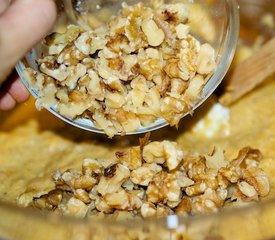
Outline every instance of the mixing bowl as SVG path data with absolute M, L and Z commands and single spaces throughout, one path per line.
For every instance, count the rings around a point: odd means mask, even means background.
M 99 220 L 81 220 L 70 218 L 57 216 L 50 213 L 46 213 L 32 209 L 25 209 L 8 203 L 0 202 L 0 239 L 43 239 L 64 239 L 68 240 L 77 239 L 112 239 L 202 239 L 222 239 L 267 240 L 275 238 L 275 231 L 274 227 L 275 217 L 274 185 L 270 192 L 274 194 L 269 202 L 264 202 L 243 208 L 229 209 L 220 213 L 193 217 L 186 217 L 170 216 L 166 218 L 157 219 L 117 221 L 97 219 Z M 261 19 L 267 13 L 271 16 L 275 17 L 275 5 L 273 0 L 240 0 L 241 24 L 241 40 L 247 44 L 253 43 L 258 35 L 264 36 L 263 41 L 269 38 L 275 34 L 274 28 L 269 28 L 262 24 Z M 2 117 L 0 113 L 1 120 L 6 119 L 12 128 L 23 123 L 17 122 L 18 115 L 13 119 L 6 115 Z M 28 115 L 25 119 L 38 118 L 34 110 L 26 112 L 24 107 L 19 115 Z M 247 114 L 251 114 L 251 127 L 253 124 L 253 118 L 259 113 L 251 113 L 248 109 L 243 109 Z M 21 130 L 22 140 L 22 145 L 24 148 L 25 132 Z M 58 129 L 60 136 L 67 135 L 62 130 L 62 132 Z M 244 135 L 248 136 L 251 129 L 247 129 Z M 106 144 L 110 149 L 113 142 L 107 142 Z M 83 134 L 79 134 L 78 140 L 84 138 Z M 44 120 L 46 125 L 50 126 L 50 121 Z M 120 137 L 120 145 L 125 144 Z M 0 179 L 2 182 L 6 181 L 5 177 Z M 171 131 L 164 136 L 167 138 Z M 49 131 L 50 127 L 42 131 Z M 10 151 L 16 151 L 16 149 L 11 148 Z M 2 158 L 0 154 L 0 167 Z M 238 136 L 234 141 L 239 141 Z

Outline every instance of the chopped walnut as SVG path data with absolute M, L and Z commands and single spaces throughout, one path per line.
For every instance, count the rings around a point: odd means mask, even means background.
M 268 179 L 265 173 L 261 170 L 257 168 L 257 166 L 246 170 L 244 170 L 243 178 L 244 180 L 255 188 L 260 197 L 264 197 L 268 195 L 270 188 L 269 180 Z
M 100 162 L 94 159 L 87 158 L 83 160 L 82 169 L 82 170 L 83 175 L 93 176 L 94 174 L 97 175 L 101 174 L 103 169 L 103 167 L 100 163 Z
M 225 158 L 224 153 L 222 148 L 215 148 L 212 154 L 213 155 L 205 155 L 206 162 L 205 162 L 207 167 L 216 171 L 217 171 L 222 168 L 227 166 L 228 164 L 229 163 L 225 161 Z
M 167 141 L 162 141 L 164 142 L 153 142 L 144 147 L 143 152 L 143 157 L 145 161 L 149 163 L 154 163 L 152 162 L 163 164 L 163 163 L 167 166 L 169 170 L 172 170 L 176 168 L 180 163 L 183 157 L 183 152 L 176 147 L 176 143 Z
M 86 204 L 88 204 L 91 202 L 91 198 L 90 200 L 88 192 L 83 189 L 76 189 L 74 194 L 76 198 L 80 200 Z
M 162 143 L 163 142 L 152 142 L 144 146 L 142 154 L 143 158 L 147 163 L 151 163 L 156 162 L 154 163 L 162 164 L 165 162 L 164 155 L 164 147 Z
M 84 175 L 74 180 L 74 185 L 73 183 L 74 188 L 79 189 L 86 189 L 88 190 L 92 188 L 97 182 L 97 181 L 94 177 L 86 176 L 88 175 Z
M 171 174 L 165 172 L 161 172 L 157 174 L 156 174 L 150 183 L 147 190 L 147 198 L 149 202 L 156 203 L 162 202 L 166 203 L 168 201 L 175 202 L 179 201 L 181 193 L 179 184 L 178 183 L 175 176 Z
M 165 4 L 164 1 L 155 1 L 147 6 L 143 3 L 132 5 L 122 4 L 122 8 L 117 16 L 112 17 L 105 25 L 93 17 L 92 28 L 69 25 L 64 33 L 53 33 L 44 40 L 47 51 L 38 61 L 38 73 L 27 71 L 28 78 L 31 86 L 36 88 L 39 96 L 36 104 L 38 108 L 55 106 L 56 110 L 62 115 L 70 119 L 87 118 L 92 121 L 96 128 L 104 131 L 109 137 L 135 131 L 141 127 L 148 126 L 160 118 L 164 118 L 172 126 L 177 126 L 181 118 L 197 104 L 200 99 L 203 88 L 216 69 L 216 55 L 214 50 L 208 43 L 202 44 L 190 34 L 192 29 L 189 23 L 189 14 L 187 6 L 182 3 Z M 168 167 L 176 167 L 171 165 L 169 161 Z
M 200 213 L 206 213 L 217 212 L 219 208 L 223 207 L 222 206 L 223 200 L 219 198 L 219 197 L 215 191 L 211 189 L 207 189 L 204 194 L 194 198 L 193 201 L 191 205 L 192 209 L 191 211 L 193 214 Z
M 141 148 L 139 147 L 133 147 L 127 150 L 128 151 L 118 152 L 116 153 L 116 157 L 118 158 L 119 163 L 120 163 L 126 166 L 131 170 L 137 169 L 137 168 L 141 167 L 142 163 Z
M 105 195 L 104 198 L 108 206 L 112 208 L 115 208 L 119 210 L 133 210 L 140 209 L 142 203 L 141 199 L 140 199 L 136 196 L 134 194 L 128 193 L 124 190 L 122 188 L 121 190 L 115 193 L 110 193 Z
M 52 210 L 57 208 L 61 203 L 63 198 L 61 190 L 53 190 L 48 193 L 48 194 L 40 196 L 39 198 L 33 198 L 33 204 L 36 208 L 43 209 Z M 22 204 L 20 203 L 22 199 L 20 199 L 19 202 L 20 206 Z
M 64 210 L 64 214 L 71 216 L 73 216 L 79 218 L 84 218 L 86 215 L 88 211 L 88 207 L 85 203 L 80 200 L 76 198 L 72 197 L 67 203 Z
M 97 192 L 101 194 L 101 195 L 105 195 L 109 193 L 113 193 L 117 191 L 121 186 L 124 181 L 130 176 L 130 172 L 128 168 L 120 164 L 116 164 L 118 165 L 114 165 L 109 168 L 104 170 L 104 176 L 101 177 L 99 182 L 97 186 Z
M 140 140 L 140 145 L 116 153 L 118 163 L 113 165 L 103 163 L 99 160 L 88 158 L 84 159 L 81 171 L 70 169 L 62 173 L 58 171 L 53 175 L 55 189 L 37 194 L 32 190 L 22 194 L 18 199 L 19 205 L 29 206 L 83 218 L 87 216 L 92 217 L 106 216 L 115 219 L 123 216 L 123 212 L 126 217 L 159 217 L 171 214 L 177 214 L 186 216 L 204 213 L 218 212 L 221 208 L 233 205 L 241 205 L 253 201 L 258 201 L 269 193 L 270 189 L 267 176 L 260 168 L 260 163 L 262 156 L 259 150 L 248 147 L 241 149 L 237 157 L 231 161 L 226 158 L 223 149 L 215 146 L 213 153 L 202 155 L 181 150 L 176 143 L 168 141 L 158 142 L 149 142 L 149 134 Z
M 157 24 L 151 19 L 143 21 L 141 26 L 143 31 L 145 34 L 147 38 L 149 45 L 155 47 L 159 46 L 164 40 L 165 38 L 164 31 L 163 33 L 162 29 L 158 28 Z
M 182 23 L 186 23 L 187 22 L 189 13 L 188 13 L 186 5 L 182 3 L 178 3 L 174 4 L 164 4 L 161 6 L 160 7 L 160 13 L 162 17 L 165 21 L 171 22 L 174 24 Z
M 165 164 L 168 168 L 170 171 L 176 169 L 182 160 L 183 158 L 183 151 L 177 149 L 177 143 L 168 141 L 163 141 L 164 148 Z
M 153 203 L 144 203 L 141 207 L 141 215 L 146 218 L 148 217 L 152 217 L 156 216 L 157 212 L 157 210 L 154 205 Z
M 216 68 L 215 59 L 215 50 L 208 44 L 203 44 L 200 49 L 198 53 L 198 57 L 196 62 L 197 68 L 197 72 L 200 74 L 210 74 L 214 72 Z
M 188 187 L 194 184 L 195 182 L 191 179 L 187 177 L 185 172 L 179 171 L 177 171 L 175 175 L 176 175 L 176 178 L 179 186 L 182 188 Z
M 254 187 L 246 182 L 244 181 L 240 181 L 237 185 L 242 194 L 243 194 L 248 197 L 250 198 L 257 197 L 257 193 Z
M 185 199 L 184 197 L 175 209 L 175 212 L 180 215 L 189 215 L 191 213 L 192 209 L 191 199 L 187 197 L 185 197 Z
M 154 163 L 150 164 L 145 164 L 142 166 L 132 171 L 131 174 L 130 178 L 133 183 L 143 186 L 148 186 L 149 184 L 152 180 L 155 175 L 162 170 L 162 167 Z
M 205 84 L 203 77 L 199 75 L 197 75 L 190 81 L 189 85 L 184 94 L 186 101 L 190 106 L 196 101 L 201 98 L 201 96 L 200 94 Z
M 175 29 L 176 29 L 177 37 L 180 39 L 188 38 L 187 37 L 190 31 L 190 26 L 189 26 L 185 24 L 180 24 L 178 25 L 177 25 Z
M 53 67 L 48 64 L 50 63 L 41 63 L 40 68 L 41 72 L 53 78 L 58 81 L 63 81 L 69 76 L 69 72 L 66 66 L 64 65 L 60 65 L 59 68 L 51 68 Z

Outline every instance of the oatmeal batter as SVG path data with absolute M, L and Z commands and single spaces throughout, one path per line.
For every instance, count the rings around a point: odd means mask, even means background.
M 47 191 L 53 187 L 51 179 L 52 172 L 59 168 L 62 172 L 69 168 L 80 168 L 83 158 L 90 157 L 106 160 L 106 166 L 115 161 L 113 153 L 126 147 L 136 145 L 136 137 L 126 137 L 109 140 L 102 136 L 86 133 L 64 124 L 47 112 L 36 112 L 32 100 L 13 112 L 1 125 L 1 131 L 0 135 L 1 149 L 0 162 L 1 166 L 0 175 L 0 199 L 15 203 L 19 200 L 16 198 L 25 192 L 29 192 L 31 197 L 34 193 Z M 249 146 L 260 149 L 264 156 L 262 167 L 269 176 L 271 181 L 271 192 L 267 199 L 273 197 L 275 193 L 275 183 L 272 178 L 275 174 L 275 168 L 273 163 L 275 156 L 275 111 L 274 107 L 275 99 L 275 83 L 272 78 L 269 82 L 244 98 L 229 109 L 230 118 L 227 122 L 221 119 L 219 128 L 213 129 L 212 137 L 207 135 L 205 129 L 211 127 L 211 119 L 207 114 L 213 105 L 213 100 L 209 101 L 201 110 L 196 112 L 195 116 L 183 121 L 179 130 L 169 128 L 158 131 L 152 134 L 152 140 L 158 140 L 169 139 L 176 140 L 183 149 L 191 149 L 202 153 L 211 152 L 214 146 L 222 146 L 225 150 L 230 159 L 237 154 L 238 150 L 245 146 Z M 22 198 L 20 203 L 24 205 L 24 201 Z M 199 129 L 198 124 L 202 125 Z M 203 118 L 204 122 L 200 122 Z

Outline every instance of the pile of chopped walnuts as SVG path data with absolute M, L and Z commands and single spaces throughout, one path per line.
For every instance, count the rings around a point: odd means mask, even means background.
M 67 29 L 65 33 L 54 33 L 47 37 L 44 42 L 48 52 L 44 57 L 38 60 L 39 73 L 29 68 L 27 72 L 31 85 L 39 91 L 38 108 L 55 106 L 59 113 L 70 119 L 87 118 L 91 120 L 97 128 L 102 130 L 111 137 L 118 133 L 123 134 L 134 131 L 143 126 L 147 126 L 162 117 L 172 126 L 176 125 L 186 112 L 190 111 L 200 99 L 203 88 L 216 69 L 215 50 L 207 43 L 201 44 L 195 37 L 191 35 L 186 5 L 182 3 L 170 4 L 162 4 L 154 8 L 146 6 L 142 3 L 130 6 L 123 2 L 122 7 L 119 15 L 112 18 L 106 26 L 93 29 L 71 25 Z
M 54 174 L 53 178 L 55 185 L 55 189 L 42 196 L 35 196 L 31 204 L 35 207 L 59 212 L 63 214 L 82 218 L 101 215 L 114 218 L 121 217 L 152 217 L 165 216 L 171 214 L 190 215 L 215 212 L 224 207 L 229 205 L 255 201 L 269 193 L 269 181 L 265 173 L 260 169 L 259 164 L 262 157 L 259 150 L 246 147 L 239 151 L 237 158 L 230 161 L 225 159 L 224 151 L 220 148 L 215 148 L 211 155 L 201 155 L 193 153 L 188 153 L 178 148 L 177 143 L 168 141 L 158 142 L 150 142 L 146 138 L 141 140 L 140 146 L 133 147 L 125 151 L 116 153 L 117 163 L 104 168 L 99 159 L 84 159 L 81 171 L 71 169 L 62 173 L 58 171 Z

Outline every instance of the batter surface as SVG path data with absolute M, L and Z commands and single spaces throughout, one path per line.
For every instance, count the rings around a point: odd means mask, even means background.
M 53 171 L 59 169 L 63 171 L 69 168 L 80 168 L 83 158 L 90 157 L 101 159 L 107 163 L 114 160 L 114 152 L 137 144 L 137 137 L 120 137 L 110 140 L 101 135 L 87 133 L 64 124 L 46 111 L 38 112 L 35 108 L 32 99 L 26 104 L 21 106 L 6 117 L 2 117 L 0 137 L 0 167 L 0 200 L 17 203 L 18 197 L 23 193 L 29 193 L 30 198 L 36 193 L 49 191 L 53 186 L 51 178 Z M 273 198 L 275 193 L 275 166 L 273 162 L 275 158 L 275 111 L 274 107 L 275 101 L 275 82 L 273 78 L 266 84 L 247 96 L 227 110 L 221 109 L 216 104 L 214 99 L 210 99 L 206 104 L 191 117 L 186 118 L 181 124 L 178 130 L 171 128 L 162 129 L 152 134 L 151 139 L 159 141 L 169 139 L 177 141 L 182 148 L 202 153 L 211 152 L 214 146 L 220 146 L 224 148 L 229 158 L 235 157 L 239 149 L 245 146 L 249 146 L 260 149 L 264 156 L 262 167 L 269 177 L 271 182 L 271 192 L 267 199 Z M 28 202 L 30 199 L 21 199 L 19 203 L 24 205 L 24 201 Z M 214 111 L 212 105 L 216 105 Z

